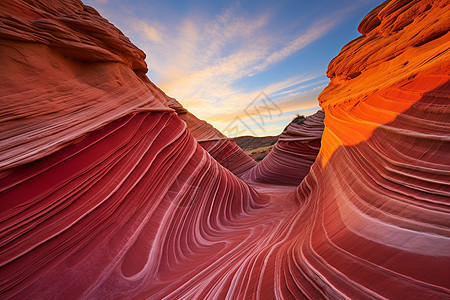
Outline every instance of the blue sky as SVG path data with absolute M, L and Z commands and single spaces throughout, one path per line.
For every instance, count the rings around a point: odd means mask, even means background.
M 382 2 L 381 0 L 336 1 L 332 0 L 300 1 L 253 1 L 215 1 L 195 0 L 191 1 L 155 0 L 84 0 L 86 4 L 93 6 L 106 18 L 123 32 L 137 46 L 147 54 L 148 77 L 159 86 L 170 96 L 174 97 L 196 116 L 209 122 L 228 136 L 243 135 L 278 135 L 296 114 L 310 115 L 319 109 L 316 97 L 329 81 L 325 74 L 329 62 L 346 43 L 358 36 L 357 27 L 360 21 L 371 9 Z

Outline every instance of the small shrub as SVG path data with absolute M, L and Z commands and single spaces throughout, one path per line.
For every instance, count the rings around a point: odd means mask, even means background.
M 300 125 L 306 120 L 306 117 L 303 115 L 296 114 L 296 116 L 292 121 L 292 122 L 297 124 Z
M 256 157 L 255 158 L 254 160 L 258 162 L 262 160 L 266 157 L 268 153 L 263 153 L 261 154 Z

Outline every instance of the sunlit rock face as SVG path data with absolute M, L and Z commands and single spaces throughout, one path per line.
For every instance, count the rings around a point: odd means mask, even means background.
M 285 129 L 269 154 L 255 167 L 245 174 L 243 178 L 250 181 L 291 185 L 298 185 L 308 173 L 312 164 L 313 164 L 319 151 L 321 138 L 324 127 L 323 121 L 325 113 L 321 110 L 306 118 L 302 124 L 291 122 Z
M 450 109 L 449 56 L 450 36 L 448 32 L 450 12 L 448 1 L 388 1 L 375 9 L 361 22 L 359 29 L 363 35 L 346 45 L 330 65 L 327 73 L 331 81 L 318 98 L 325 113 L 325 126 L 319 155 L 311 170 L 297 190 L 304 214 L 302 222 L 309 233 L 305 240 L 297 240 L 296 257 L 301 269 L 313 283 L 314 287 L 322 289 L 331 297 L 417 299 L 449 297 L 450 271 L 443 266 L 450 263 L 449 158 Z
M 319 154 L 299 186 L 240 180 L 238 165 L 226 165 L 233 150 L 217 151 L 227 140 L 211 126 L 199 120 L 169 98 L 145 77 L 144 55 L 93 9 L 76 0 L 38 2 L 0 1 L 0 65 L 10 72 L 0 72 L 0 277 L 0 299 L 122 298 L 179 299 L 291 299 L 346 298 L 441 299 L 450 297 L 449 177 L 449 66 L 448 1 L 390 1 L 376 8 L 362 22 L 359 28 L 364 35 L 349 43 L 330 64 L 328 72 L 331 82 L 319 99 L 325 115 L 323 128 L 320 112 L 300 126 L 289 126 L 283 136 L 284 140 L 307 134 L 304 129 L 311 125 L 317 138 L 323 130 Z M 245 171 L 250 174 L 264 165 Z

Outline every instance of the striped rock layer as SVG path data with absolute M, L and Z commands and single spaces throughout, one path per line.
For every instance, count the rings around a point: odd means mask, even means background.
M 323 110 L 299 126 L 290 125 L 265 163 L 252 167 L 249 159 L 209 125 L 198 120 L 160 90 L 145 75 L 144 54 L 92 8 L 77 1 L 37 1 L 9 0 L 0 2 L 0 112 L 0 298 L 72 299 L 85 298 L 214 299 L 316 299 L 321 298 L 350 299 L 441 299 L 450 297 L 450 228 L 449 199 L 450 141 L 449 80 L 449 1 L 386 1 L 367 15 L 358 28 L 363 35 L 346 45 L 328 67 L 329 85 L 318 98 Z M 323 114 L 324 126 L 319 146 Z
M 277 142 L 269 153 L 260 163 L 245 174 L 243 178 L 249 181 L 294 185 L 298 185 L 308 173 L 318 154 L 320 147 L 321 138 L 324 128 L 324 112 L 321 110 L 308 117 L 302 124 L 290 123 L 279 137 Z

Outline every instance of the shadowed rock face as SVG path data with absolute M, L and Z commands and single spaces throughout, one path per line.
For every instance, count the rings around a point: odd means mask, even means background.
M 8 1 L 0 2 L 0 65 L 10 72 L 0 72 L 0 298 L 114 298 L 189 299 L 354 298 L 441 299 L 450 297 L 450 266 L 449 181 L 449 47 L 448 1 L 387 1 L 369 13 L 358 28 L 364 35 L 349 43 L 329 65 L 330 84 L 319 97 L 323 110 L 300 125 L 289 125 L 275 149 L 259 166 L 250 167 L 245 156 L 209 124 L 198 119 L 145 78 L 144 54 L 93 9 L 77 1 Z M 296 174 L 291 167 L 303 164 L 307 157 L 308 165 Z M 323 128 L 319 153 L 313 164 L 313 157 Z M 264 178 L 265 184 L 247 179 Z
M 143 52 L 135 47 L 121 32 L 96 12 L 93 8 L 83 5 L 81 1 L 8 1 L 0 2 L 0 51 L 2 55 L 0 78 L 1 85 L 0 94 L 1 103 L 0 120 L 0 170 L 4 170 L 36 160 L 50 154 L 83 135 L 132 112 L 143 110 L 172 111 L 167 106 L 164 95 L 152 86 L 144 74 L 147 70 L 144 60 L 145 56 Z

